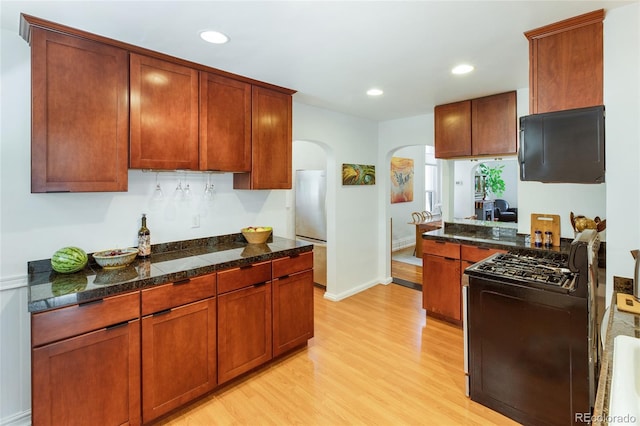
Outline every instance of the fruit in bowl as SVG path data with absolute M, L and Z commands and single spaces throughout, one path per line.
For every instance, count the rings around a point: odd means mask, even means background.
M 248 243 L 253 244 L 260 244 L 265 243 L 268 239 L 272 232 L 272 227 L 262 226 L 255 227 L 249 226 L 240 230 Z
M 106 269 L 113 268 L 120 268 L 129 265 L 136 257 L 138 253 L 138 248 L 127 248 L 125 249 L 112 249 L 100 251 L 93 254 L 93 257 L 98 265 Z

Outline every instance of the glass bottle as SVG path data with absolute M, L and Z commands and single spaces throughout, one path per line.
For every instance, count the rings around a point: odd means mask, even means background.
M 138 251 L 139 249 L 138 257 L 145 258 L 150 256 L 151 252 L 150 230 L 147 228 L 146 219 L 146 215 L 144 212 L 142 215 L 142 224 L 138 232 Z

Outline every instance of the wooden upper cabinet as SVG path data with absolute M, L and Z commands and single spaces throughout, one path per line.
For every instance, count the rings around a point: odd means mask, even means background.
M 253 85 L 252 90 L 252 165 L 250 173 L 234 174 L 234 189 L 292 189 L 292 95 Z
M 435 158 L 454 158 L 474 156 L 517 154 L 517 128 L 516 91 L 511 91 L 504 93 L 437 106 L 434 110 L 435 132 Z
M 517 153 L 517 123 L 516 100 L 516 91 L 474 99 L 471 102 L 472 146 L 472 156 L 513 154 Z
M 435 146 L 435 158 L 450 158 L 471 155 L 471 146 L 472 142 L 471 127 L 471 100 L 467 100 L 443 105 L 439 105 L 434 108 Z
M 130 167 L 136 169 L 159 169 L 170 170 L 183 169 L 198 170 L 198 74 L 197 70 L 171 62 L 132 53 L 130 53 L 130 116 L 131 126 L 130 149 Z
M 603 105 L 603 27 L 604 11 L 602 9 L 526 32 L 530 47 L 530 113 L 534 114 L 599 105 Z
M 251 172 L 251 85 L 245 82 L 205 72 L 200 72 L 200 145 L 199 166 L 200 170 L 210 170 L 232 172 Z
M 31 58 L 32 100 L 31 192 L 76 192 L 127 191 L 128 136 L 129 130 L 128 107 L 128 78 L 127 51 L 85 39 L 70 36 L 33 26 L 30 30 Z

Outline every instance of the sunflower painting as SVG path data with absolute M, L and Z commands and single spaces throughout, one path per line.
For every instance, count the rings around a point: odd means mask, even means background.
M 342 181 L 343 185 L 375 185 L 375 165 L 347 164 L 342 164 Z
M 413 201 L 413 187 L 414 165 L 414 160 L 407 158 L 392 157 L 391 162 L 391 203 L 397 203 Z

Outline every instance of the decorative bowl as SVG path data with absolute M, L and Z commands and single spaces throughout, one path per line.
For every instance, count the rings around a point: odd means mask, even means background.
M 138 253 L 138 248 L 126 248 L 124 249 L 112 249 L 100 251 L 93 254 L 95 260 L 102 268 L 109 269 L 120 268 L 129 265 L 136 257 Z
M 248 243 L 253 244 L 260 244 L 265 243 L 268 239 L 272 232 L 272 227 L 248 227 L 246 228 L 242 228 L 241 231 Z

